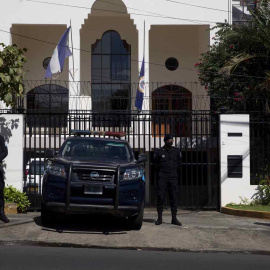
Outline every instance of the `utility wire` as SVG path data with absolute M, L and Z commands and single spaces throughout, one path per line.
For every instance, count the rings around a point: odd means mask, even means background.
M 166 0 L 164 1 L 171 2 L 177 4 L 189 6 L 200 8 L 205 9 L 219 11 L 228 13 L 230 11 L 226 10 L 225 10 L 213 8 L 202 6 L 191 4 L 180 2 L 172 0 Z
M 45 43 L 50 44 L 55 46 L 59 44 L 57 43 L 56 43 L 39 39 L 23 35 L 14 33 L 9 31 L 7 31 L 0 29 L 0 32 L 2 32 L 10 34 L 24 38 L 36 41 Z M 73 48 L 73 50 L 80 51 L 88 53 L 92 53 L 91 51 L 87 50 L 80 49 L 76 48 Z M 144 62 L 153 65 L 161 66 L 165 66 L 166 65 L 156 63 Z M 187 68 L 177 68 L 180 69 L 193 71 L 197 71 L 195 69 Z M 131 61 L 141 63 L 142 61 L 131 59 Z M 70 49 L 72 48 L 70 47 L 69 47 Z
M 135 10 L 148 13 L 151 14 L 163 16 L 167 16 L 166 15 L 158 13 L 151 12 L 139 9 L 133 8 L 126 6 L 126 8 L 133 10 Z M 117 6 L 122 7 L 123 7 L 123 5 L 115 3 L 109 2 L 110 1 L 99 0 L 99 2 L 107 3 L 108 4 Z M 214 10 L 227 12 L 228 14 L 228 11 L 226 10 L 212 9 L 214 8 L 202 7 L 201 5 L 201 9 L 202 8 Z M 189 5 L 191 4 L 186 4 L 178 2 L 177 2 L 178 4 Z M 170 0 L 166 0 L 164 1 L 169 1 L 170 3 Z M 194 6 L 196 7 L 200 7 L 200 6 Z M 193 6 L 195 5 L 190 5 Z
M 35 38 L 19 34 L 14 33 L 9 31 L 7 31 L 0 29 L 0 32 L 2 32 L 13 35 L 28 39 L 53 45 L 55 46 L 59 44 L 58 43 L 42 40 Z M 265 79 L 265 77 L 252 76 L 246 75 L 230 74 L 230 76 L 240 77 L 249 78 Z M 192 68 L 177 67 L 181 70 L 186 70 L 194 72 L 199 70 Z M 160 66 L 164 67 L 167 65 L 150 62 L 144 62 L 150 65 Z M 80 51 L 88 53 L 93 53 L 90 51 L 77 48 L 73 48 L 73 50 Z M 217 72 L 213 72 L 209 71 L 207 73 L 215 75 L 222 75 Z M 142 61 L 131 59 L 132 63 L 133 62 L 141 63 Z
M 107 9 L 99 9 L 95 8 L 78 6 L 62 4 L 57 3 L 40 1 L 30 0 L 25 0 L 28 2 L 32 2 L 42 4 L 54 5 L 59 6 L 63 6 L 67 7 L 83 9 L 92 10 L 110 12 L 112 13 L 127 14 L 125 11 L 119 11 Z M 155 15 L 154 12 L 151 16 L 151 14 L 131 13 L 127 13 L 131 15 L 134 15 L 150 17 L 163 18 L 177 20 L 185 21 L 189 22 L 193 22 L 206 23 L 215 24 L 218 22 L 209 21 L 195 20 L 183 18 L 175 17 L 168 16 L 160 14 Z

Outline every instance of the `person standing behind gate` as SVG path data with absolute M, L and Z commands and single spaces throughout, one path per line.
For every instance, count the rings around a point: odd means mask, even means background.
M 3 172 L 2 162 L 8 154 L 8 150 L 5 144 L 5 143 L 4 139 L 2 135 L 0 135 L 0 220 L 4 222 L 4 223 L 8 223 L 9 221 L 5 214 L 4 209 L 5 202 L 4 201 L 4 194 L 3 192 L 5 184 L 4 181 L 4 170 Z
M 178 183 L 178 172 L 180 168 L 181 164 L 181 152 L 179 148 L 173 147 L 173 136 L 169 134 L 165 134 L 164 141 L 165 145 L 156 151 L 154 155 L 154 163 L 157 175 L 157 206 L 158 218 L 154 225 L 158 225 L 162 224 L 162 214 L 164 206 L 167 190 L 169 191 L 170 207 L 171 207 L 172 219 L 171 223 L 175 225 L 182 226 L 181 222 L 178 221 L 177 216 L 177 205 Z

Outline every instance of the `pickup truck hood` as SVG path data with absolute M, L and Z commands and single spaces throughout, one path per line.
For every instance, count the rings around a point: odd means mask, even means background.
M 136 160 L 131 161 L 127 161 L 106 159 L 94 159 L 96 160 L 90 159 L 92 160 L 79 159 L 75 160 L 74 158 L 67 158 L 59 157 L 54 159 L 57 161 L 59 161 L 62 163 L 66 163 L 68 164 L 72 162 L 73 164 L 73 166 L 80 167 L 106 167 L 115 168 L 119 165 L 121 165 L 121 167 L 136 165 L 137 164 Z

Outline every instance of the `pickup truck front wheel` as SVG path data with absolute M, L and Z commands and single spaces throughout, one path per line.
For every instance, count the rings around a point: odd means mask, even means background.
M 129 221 L 130 227 L 132 230 L 140 230 L 142 226 L 143 222 L 144 211 L 144 207 L 142 207 L 142 208 L 138 214 L 134 216 L 129 217 Z

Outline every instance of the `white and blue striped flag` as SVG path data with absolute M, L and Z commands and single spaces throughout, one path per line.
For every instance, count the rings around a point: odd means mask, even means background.
M 54 51 L 51 59 L 46 71 L 45 78 L 51 78 L 52 76 L 52 74 L 58 73 L 63 71 L 64 63 L 66 58 L 72 55 L 72 54 L 68 46 L 68 37 L 71 27 L 69 27 L 62 36 L 59 42 Z

